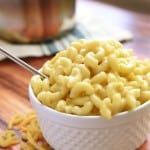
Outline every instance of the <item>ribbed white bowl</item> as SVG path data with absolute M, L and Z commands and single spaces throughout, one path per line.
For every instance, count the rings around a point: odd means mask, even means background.
M 146 135 L 149 131 L 150 127 L 150 101 L 144 104 L 133 111 L 120 113 L 108 121 L 98 116 L 79 116 L 62 113 L 54 110 L 48 107 L 41 104 L 34 95 L 31 86 L 29 86 L 29 94 L 30 100 L 38 116 L 38 119 L 43 135 L 49 144 L 56 150 L 134 150 L 140 146 L 146 140 Z

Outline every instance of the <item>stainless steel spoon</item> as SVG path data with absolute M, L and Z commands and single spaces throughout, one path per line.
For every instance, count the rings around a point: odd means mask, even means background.
M 43 78 L 49 78 L 47 76 L 40 72 L 36 69 L 22 60 L 19 58 L 15 56 L 9 52 L 5 50 L 2 48 L 0 48 L 0 53 L 7 57 L 22 67 L 35 74 L 37 74 L 41 76 Z

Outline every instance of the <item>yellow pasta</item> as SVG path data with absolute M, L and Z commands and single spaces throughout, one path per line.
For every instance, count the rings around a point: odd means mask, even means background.
M 77 106 L 73 106 L 72 109 L 72 113 L 78 115 L 87 115 L 92 111 L 93 107 L 93 103 L 91 101 L 87 101 L 87 103 L 86 101 L 82 107 Z
M 2 148 L 8 147 L 12 145 L 18 144 L 19 142 L 19 140 L 18 140 L 16 135 L 14 131 L 10 130 L 6 130 L 6 132 L 5 130 L 0 138 L 0 147 L 4 147 Z
M 94 89 L 91 84 L 87 83 L 89 82 L 82 81 L 84 82 L 79 82 L 75 84 L 72 88 L 70 92 L 70 98 L 80 97 L 93 94 L 94 93 Z
M 51 60 L 46 62 L 42 67 L 41 71 L 49 77 L 49 82 L 47 79 L 43 80 L 37 75 L 32 77 L 31 81 L 31 85 L 34 93 L 41 103 L 47 106 L 62 112 L 67 113 L 78 115 L 99 115 L 105 117 L 103 118 L 111 119 L 114 114 L 125 111 L 130 111 L 149 100 L 150 100 L 150 60 L 139 60 L 134 56 L 132 54 L 132 49 L 124 49 L 122 45 L 119 42 L 111 40 L 105 41 L 101 41 L 93 40 L 89 41 L 84 39 L 82 39 L 75 42 L 72 42 L 69 47 L 65 50 L 59 53 Z
M 107 74 L 104 72 L 100 72 L 100 73 L 94 76 L 91 80 L 91 81 L 93 84 L 96 83 L 94 84 L 98 83 L 96 84 L 102 84 L 103 82 L 107 82 Z
M 73 99 L 70 100 L 70 103 L 74 105 L 81 106 L 82 106 L 86 103 L 84 102 L 90 101 L 90 100 L 89 96 L 85 96 L 83 97 L 77 97 Z
M 7 130 L 3 132 L 2 136 L 0 138 L 0 147 L 5 148 L 7 148 L 14 145 L 20 144 L 20 149 L 23 150 L 52 150 L 52 149 L 47 143 L 43 137 L 38 124 L 37 117 L 34 111 L 27 113 L 25 116 L 21 114 L 17 114 L 11 118 L 8 124 L 8 128 Z M 18 134 L 19 132 L 19 135 L 15 135 Z M 17 130 L 17 134 L 16 132 Z

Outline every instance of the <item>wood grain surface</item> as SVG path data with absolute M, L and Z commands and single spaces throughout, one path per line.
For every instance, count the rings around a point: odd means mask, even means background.
M 133 33 L 134 37 L 132 41 L 126 42 L 124 44 L 125 47 L 134 49 L 134 54 L 140 58 L 141 59 L 146 58 L 150 58 L 150 15 L 137 12 L 135 12 L 128 10 L 119 8 L 103 3 L 97 1 L 87 0 L 78 0 L 77 3 L 77 10 L 75 10 L 79 13 L 83 11 L 89 11 L 94 14 L 98 17 L 99 15 L 103 15 L 109 23 L 112 23 L 112 25 L 116 25 L 127 29 Z M 32 108 L 28 98 L 28 84 L 32 75 L 32 74 L 11 61 L 7 59 L 6 59 L 0 62 L 0 136 L 2 131 L 6 128 L 6 125 L 11 116 L 19 112 L 24 113 L 25 113 L 31 110 Z M 41 57 L 39 58 L 25 58 L 24 60 L 31 65 L 38 69 L 41 67 L 46 60 L 50 59 L 50 57 Z M 149 138 L 148 136 L 146 143 L 138 150 L 150 150 L 149 143 Z M 11 150 L 19 150 L 19 147 L 15 147 L 12 149 L 8 149 Z

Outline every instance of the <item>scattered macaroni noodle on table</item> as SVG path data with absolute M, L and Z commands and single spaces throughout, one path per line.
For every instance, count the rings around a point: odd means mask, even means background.
M 11 118 L 8 124 L 8 129 L 3 132 L 1 137 L 0 138 L 0 148 L 7 148 L 17 144 L 19 145 L 21 150 L 53 150 L 47 143 L 42 135 L 40 128 L 38 124 L 36 113 L 33 110 L 25 115 L 19 114 L 17 114 Z M 17 134 L 18 132 L 18 136 Z
M 122 44 L 116 41 L 111 40 L 105 41 L 100 41 L 94 40 L 90 41 L 82 39 L 75 42 L 72 42 L 67 49 L 56 54 L 56 56 L 51 59 L 44 64 L 41 70 L 43 73 L 49 77 L 49 79 L 43 79 L 38 75 L 33 76 L 31 80 L 31 85 L 35 95 L 40 102 L 45 105 L 51 108 L 61 112 L 77 115 L 87 116 L 88 115 L 98 115 L 102 116 L 107 119 L 111 119 L 113 115 L 114 115 L 120 112 L 132 110 L 150 99 L 150 60 L 140 60 L 132 55 L 132 50 L 123 48 Z

